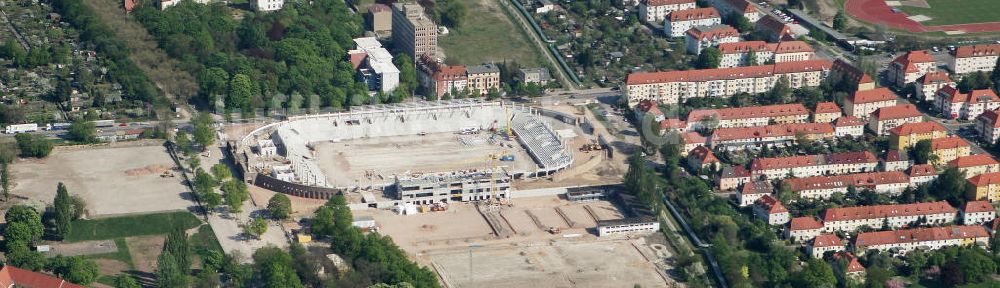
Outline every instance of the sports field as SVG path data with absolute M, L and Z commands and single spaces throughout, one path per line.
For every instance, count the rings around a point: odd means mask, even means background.
M 960 24 L 996 22 L 1000 22 L 1000 1 L 996 0 L 924 0 L 929 4 L 930 8 L 923 8 L 904 5 L 898 7 L 909 15 L 924 15 L 933 19 L 921 22 L 921 24 L 928 26 Z
M 501 63 L 506 60 L 516 60 L 519 64 L 529 67 L 536 67 L 544 63 L 544 59 L 535 46 L 530 41 L 523 29 L 514 25 L 507 16 L 497 0 L 464 0 L 468 12 L 467 17 L 460 27 L 451 29 L 449 35 L 439 36 L 439 45 L 446 56 L 446 62 L 453 64 L 475 65 L 483 63 Z M 510 11 L 516 13 L 516 9 Z

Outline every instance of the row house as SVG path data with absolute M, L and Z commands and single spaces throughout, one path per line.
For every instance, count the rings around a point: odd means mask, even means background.
M 871 114 L 868 125 L 868 128 L 873 131 L 878 135 L 887 135 L 889 130 L 890 130 L 906 123 L 917 123 L 923 121 L 923 114 L 917 109 L 915 105 L 909 104 L 901 105 L 885 107 L 880 108 Z
M 767 63 L 773 63 L 803 61 L 814 59 L 815 51 L 809 44 L 802 41 L 784 41 L 777 43 L 769 43 L 762 41 L 742 41 L 740 42 L 720 44 L 718 47 L 722 55 L 719 67 L 734 67 L 759 65 Z M 750 61 L 752 57 L 754 61 Z
M 823 258 L 824 254 L 828 252 L 837 252 L 845 250 L 845 246 L 840 238 L 834 234 L 821 234 L 814 238 L 807 247 L 807 253 L 814 258 Z
M 978 116 L 974 123 L 974 127 L 981 139 L 991 144 L 995 144 L 1000 137 L 1000 113 L 996 110 L 988 110 Z
M 696 26 L 685 31 L 685 43 L 687 52 L 696 55 L 700 54 L 703 49 L 716 46 L 723 43 L 732 43 L 740 41 L 740 33 L 734 28 L 730 26 L 722 24 L 717 24 L 708 26 Z
M 966 178 L 968 179 L 978 175 L 989 173 L 1000 172 L 1000 163 L 991 156 L 987 154 L 977 154 L 957 158 L 949 162 L 948 163 L 948 167 L 952 167 L 957 168 L 960 172 L 964 173 Z
M 751 176 L 750 171 L 743 166 L 732 166 L 723 168 L 717 180 L 717 184 L 722 191 L 730 191 L 748 183 L 751 181 Z
M 737 201 L 740 207 L 745 207 L 754 204 L 759 199 L 764 196 L 773 195 L 774 187 L 769 181 L 755 180 L 757 181 L 750 181 L 742 186 L 737 195 Z
M 903 255 L 914 250 L 930 251 L 953 246 L 970 246 L 975 245 L 984 246 L 988 244 L 990 235 L 983 226 L 957 226 L 919 228 L 900 230 L 859 233 L 855 239 L 853 247 L 855 253 L 862 255 L 869 250 L 876 250 L 889 253 L 893 255 Z
M 1000 200 L 1000 172 L 994 172 L 992 173 L 987 173 L 974 176 L 967 180 L 966 191 L 967 197 L 977 200 L 983 200 L 993 202 Z
M 756 127 L 734 128 L 723 128 L 715 129 L 709 138 L 709 143 L 711 147 L 726 147 L 732 150 L 738 150 L 745 149 L 749 147 L 758 147 L 778 145 L 782 145 L 795 142 L 797 135 L 802 135 L 807 139 L 811 140 L 830 139 L 834 138 L 834 129 L 832 125 L 828 123 L 795 123 L 793 124 L 780 124 Z
M 937 179 L 938 175 L 936 168 L 930 164 L 917 164 L 913 165 L 906 171 L 910 181 L 910 186 L 914 187 L 928 183 Z
M 962 138 L 957 136 L 951 136 L 947 137 L 939 138 L 931 140 L 931 146 L 932 152 L 936 157 L 933 164 L 937 165 L 940 164 L 947 163 L 960 157 L 970 156 L 971 152 L 971 144 Z
M 897 105 L 897 95 L 887 88 L 882 87 L 868 90 L 859 90 L 854 92 L 847 97 L 844 102 L 844 106 L 846 115 L 858 117 L 863 120 L 867 120 L 871 113 L 881 108 L 893 106 Z
M 623 96 L 631 108 L 644 100 L 658 101 L 668 104 L 680 104 L 691 98 L 712 97 L 727 97 L 740 93 L 758 94 L 770 91 L 779 78 L 786 77 L 793 89 L 819 86 L 829 73 L 832 62 L 825 60 L 810 60 L 806 61 L 776 63 L 771 65 L 678 71 L 630 73 L 626 78 Z
M 1000 58 L 1000 44 L 985 44 L 981 45 L 959 46 L 950 53 L 952 57 L 948 61 L 947 65 L 950 70 L 957 74 L 965 74 L 979 71 L 990 72 L 996 68 L 998 56 Z
M 948 133 L 947 129 L 937 122 L 929 121 L 928 122 L 908 123 L 898 126 L 889 130 L 889 141 L 890 149 L 897 150 L 908 149 L 915 146 L 919 142 L 923 140 L 931 140 L 946 137 Z
M 958 211 L 946 201 L 938 201 L 936 202 L 929 202 L 905 204 L 897 204 L 862 206 L 830 208 L 824 211 L 821 217 L 826 232 L 851 232 L 865 226 L 875 229 L 892 229 L 906 227 L 918 221 L 928 225 L 940 225 L 954 222 Z
M 721 24 L 721 16 L 715 8 L 709 7 L 707 8 L 699 8 L 675 11 L 669 14 L 663 24 L 664 34 L 670 37 L 683 37 L 686 31 L 698 26 L 711 26 Z
M 907 175 L 901 171 L 885 171 L 883 172 L 875 172 L 830 176 L 819 176 L 800 178 L 792 178 L 783 180 L 781 185 L 788 185 L 791 191 L 797 194 L 802 198 L 815 199 L 828 199 L 835 193 L 846 194 L 851 186 L 861 189 L 869 189 L 882 194 L 899 194 L 911 185 Z
M 659 23 L 665 19 L 666 19 L 669 14 L 675 11 L 693 9 L 697 7 L 695 0 L 641 0 L 638 6 L 639 19 L 647 23 Z
M 831 123 L 843 116 L 842 110 L 840 108 L 836 103 L 832 102 L 821 102 L 817 103 L 812 116 L 812 121 L 815 123 Z
M 840 138 L 850 136 L 854 138 L 858 138 L 863 136 L 865 123 L 860 119 L 856 117 L 850 116 L 843 116 L 836 119 L 833 123 L 835 130 L 835 137 Z
M 957 89 L 951 86 L 945 86 L 937 91 L 935 99 L 935 106 L 942 114 L 951 119 L 959 119 L 970 120 L 974 119 L 984 112 L 995 110 L 1000 107 L 1000 98 L 990 89 L 973 90 L 968 93 L 962 93 Z
M 982 225 L 996 218 L 996 210 L 989 201 L 968 201 L 962 208 L 959 215 L 964 225 Z
M 744 17 L 751 23 L 757 23 L 765 14 L 760 11 L 757 7 L 745 0 L 708 0 L 710 6 L 715 7 L 724 15 L 740 14 Z
M 788 210 L 785 208 L 779 200 L 769 195 L 766 195 L 759 198 L 754 204 L 753 211 L 755 218 L 763 220 L 770 225 L 783 225 L 789 222 L 790 218 Z
M 687 115 L 686 128 L 689 131 L 704 129 L 765 126 L 772 124 L 803 123 L 808 122 L 810 112 L 803 104 L 779 104 L 775 105 L 730 108 L 693 110 Z
M 784 232 L 784 237 L 797 242 L 804 242 L 810 240 L 824 232 L 824 224 L 813 217 L 809 216 L 810 217 L 797 217 L 791 219 L 788 227 Z
M 875 155 L 868 151 L 848 152 L 817 155 L 812 155 L 766 158 L 758 158 L 753 160 L 751 166 L 751 176 L 756 177 L 762 176 L 768 179 L 783 179 L 789 177 L 808 177 L 826 175 L 862 173 L 875 171 L 880 161 Z
M 905 150 L 890 150 L 886 152 L 884 159 L 881 160 L 881 167 L 882 171 L 903 171 L 907 169 L 913 165 L 913 161 L 911 160 L 908 154 Z
M 889 63 L 887 73 L 888 77 L 892 84 L 898 87 L 904 87 L 906 84 L 915 82 L 919 78 L 930 72 L 935 72 L 937 64 L 932 56 L 925 50 L 917 50 L 908 52 L 898 57 Z
M 875 89 L 875 82 L 872 77 L 863 71 L 855 67 L 851 64 L 838 58 L 833 64 L 833 70 L 841 77 L 848 81 L 854 87 L 852 91 L 862 91 Z
M 930 72 L 918 79 L 915 85 L 916 98 L 925 101 L 935 101 L 937 91 L 947 86 L 956 87 L 956 83 L 949 77 L 947 73 L 940 71 L 936 72 Z

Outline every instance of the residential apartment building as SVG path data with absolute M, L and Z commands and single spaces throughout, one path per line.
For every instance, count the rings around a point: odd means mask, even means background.
M 998 172 L 1000 172 L 1000 163 L 988 154 L 977 154 L 957 158 L 949 162 L 948 163 L 948 167 L 954 167 L 965 174 L 967 179 L 983 174 Z
M 741 14 L 751 23 L 755 23 L 765 16 L 757 7 L 745 0 L 707 0 L 710 6 L 717 8 L 722 15 L 729 15 L 734 13 Z
M 814 258 L 822 259 L 826 252 L 836 252 L 845 250 L 845 246 L 839 237 L 834 234 L 822 234 L 815 237 L 807 248 L 807 253 Z
M 740 207 L 745 207 L 753 204 L 763 196 L 772 195 L 774 188 L 772 184 L 768 181 L 750 181 L 742 186 L 737 194 L 737 201 Z
M 927 225 L 941 225 L 955 222 L 957 210 L 944 200 L 936 202 L 929 202 L 906 204 L 897 204 L 862 206 L 831 208 L 824 211 L 821 217 L 826 232 L 852 232 L 864 226 L 874 229 L 896 228 L 905 227 L 917 221 L 922 221 Z M 888 223 L 888 227 L 883 226 Z
M 895 255 L 904 255 L 909 252 L 918 249 L 925 251 L 930 251 L 952 246 L 968 246 L 975 245 L 984 246 L 988 244 L 990 235 L 983 226 L 957 226 L 922 228 L 909 229 L 890 231 L 868 232 L 858 234 L 853 245 L 855 253 L 862 255 L 869 250 L 877 250 Z
M 764 220 L 768 225 L 782 225 L 790 221 L 788 210 L 785 208 L 779 200 L 769 195 L 766 195 L 759 198 L 755 203 L 753 208 L 753 212 L 756 218 Z
M 659 24 L 666 19 L 669 14 L 675 11 L 693 9 L 697 8 L 695 0 L 644 0 L 639 2 L 638 11 L 640 20 L 647 23 Z
M 970 156 L 971 152 L 971 144 L 962 138 L 957 136 L 951 136 L 931 140 L 931 145 L 933 153 L 936 157 L 933 162 L 933 164 L 940 164 L 947 163 L 960 157 Z
M 731 191 L 751 181 L 751 176 L 750 171 L 743 166 L 732 166 L 723 168 L 718 178 L 717 184 L 722 191 Z
M 873 89 L 855 91 L 844 100 L 844 107 L 846 115 L 857 117 L 863 120 L 867 120 L 872 112 L 884 107 L 895 106 L 897 103 L 897 96 L 890 89 L 882 87 Z
M 347 51 L 353 64 L 355 59 L 361 58 L 360 63 L 355 67 L 357 74 L 361 81 L 367 84 L 369 91 L 379 91 L 388 93 L 394 91 L 399 85 L 400 70 L 392 63 L 393 56 L 389 51 L 382 47 L 381 43 L 374 37 L 354 38 L 356 46 L 354 50 Z
M 702 136 L 696 132 L 683 132 L 685 133 L 680 133 L 680 137 L 684 146 L 681 152 L 682 156 L 686 156 L 689 151 L 691 151 L 697 147 L 701 147 L 707 145 L 707 137 Z
M 775 105 L 713 109 L 703 109 L 690 111 L 685 122 L 687 131 L 702 129 L 764 126 L 772 124 L 803 123 L 808 122 L 810 112 L 803 104 L 779 104 Z
M 765 36 L 767 41 L 771 42 L 788 41 L 793 40 L 797 37 L 793 33 L 790 26 L 787 25 L 782 21 L 770 16 L 765 16 L 755 23 L 755 32 L 756 32 Z
M 707 170 L 715 170 L 721 165 L 721 161 L 715 157 L 713 152 L 708 148 L 703 146 L 699 146 L 690 151 L 686 157 L 687 162 L 689 167 Z
M 906 123 L 917 123 L 923 121 L 923 115 L 913 104 L 907 104 L 905 105 L 901 105 L 885 107 L 880 108 L 871 114 L 868 125 L 868 128 L 873 131 L 878 135 L 887 135 L 889 130 L 890 130 Z
M 785 231 L 784 236 L 786 238 L 798 242 L 803 242 L 808 241 L 824 232 L 824 224 L 813 217 L 797 217 L 791 219 L 789 226 Z
M 843 116 L 842 111 L 836 103 L 832 102 L 819 102 L 816 106 L 812 116 L 812 121 L 815 123 L 832 123 L 837 119 Z
M 851 64 L 840 59 L 833 62 L 833 70 L 840 75 L 849 81 L 853 87 L 852 91 L 861 91 L 874 89 L 876 83 L 868 74 L 858 69 Z
M 889 130 L 889 147 L 893 150 L 899 150 L 908 149 L 916 145 L 919 141 L 935 139 L 946 137 L 948 133 L 947 129 L 936 122 L 928 121 L 929 122 L 906 123 Z
M 468 88 L 474 97 L 477 95 L 481 97 L 487 95 L 490 89 L 496 89 L 497 93 L 499 93 L 500 87 L 500 70 L 495 64 L 486 64 L 480 65 L 468 66 L 466 70 L 468 82 Z
M 762 176 L 769 180 L 776 179 L 782 179 L 790 177 L 809 177 L 827 175 L 874 172 L 879 164 L 879 159 L 869 151 L 862 151 L 858 152 L 847 152 L 827 154 L 764 158 L 757 158 L 753 160 L 750 167 L 752 177 L 758 177 Z
M 914 163 L 909 157 L 907 152 L 902 150 L 888 150 L 883 160 L 881 160 L 881 167 L 882 171 L 903 171 L 911 167 Z
M 710 7 L 706 8 L 697 8 L 674 11 L 669 14 L 663 24 L 664 34 L 670 37 L 683 37 L 687 31 L 695 27 L 702 26 L 711 26 L 721 24 L 721 18 L 719 13 L 715 8 Z
M 865 123 L 857 117 L 851 116 L 843 116 L 836 119 L 833 123 L 835 130 L 835 136 L 839 138 L 849 136 L 856 138 L 863 136 Z
M 996 210 L 989 201 L 983 201 L 969 201 L 960 209 L 960 217 L 963 225 L 981 225 L 996 218 Z
M 85 286 L 72 283 L 60 278 L 43 273 L 16 267 L 8 263 L 0 269 L 0 287 L 13 288 L 17 287 L 30 288 L 84 288 Z
M 774 58 L 773 50 L 767 42 L 763 41 L 741 41 L 739 42 L 727 43 L 719 44 L 718 48 L 722 56 L 720 60 L 719 68 L 726 68 L 746 66 L 760 65 L 773 62 Z
M 745 149 L 749 147 L 758 147 L 780 145 L 794 142 L 797 135 L 801 135 L 810 140 L 830 139 L 834 137 L 834 129 L 832 125 L 828 123 L 796 123 L 794 124 L 780 124 L 756 127 L 734 128 L 723 128 L 715 129 L 709 138 L 708 144 L 712 147 L 725 147 L 731 150 L 738 150 Z
M 459 93 L 467 90 L 468 84 L 468 79 L 466 67 L 461 65 L 453 66 L 448 66 L 431 58 L 429 55 L 423 54 L 417 64 L 418 76 L 422 86 L 427 87 L 439 99 L 443 97 L 447 94 Z
M 910 186 L 914 187 L 933 181 L 937 179 L 938 175 L 936 168 L 931 164 L 917 164 L 911 166 L 906 172 L 910 179 Z
M 968 179 L 966 187 L 967 191 L 966 192 L 967 197 L 977 200 L 984 200 L 992 203 L 1000 200 L 1000 172 L 993 172 L 991 173 L 986 173 L 974 176 Z
M 519 75 L 521 80 L 525 83 L 534 83 L 543 86 L 547 84 L 552 79 L 549 70 L 546 68 L 524 68 L 519 70 Z
M 732 43 L 740 41 L 740 33 L 734 28 L 730 26 L 721 24 L 716 24 L 709 26 L 697 26 L 685 31 L 685 45 L 688 53 L 699 55 L 703 49 L 716 46 L 723 43 Z
M 425 54 L 436 57 L 437 51 L 437 26 L 430 18 L 425 15 L 424 10 L 419 4 L 413 3 L 409 3 L 398 2 L 392 4 L 392 30 L 393 44 L 397 50 L 407 54 L 414 60 Z
M 888 77 L 892 84 L 898 87 L 904 87 L 906 84 L 915 82 L 919 78 L 924 75 L 931 72 L 935 72 L 937 64 L 932 56 L 925 50 L 917 50 L 908 52 L 898 57 L 889 63 L 887 71 Z
M 1000 113 L 996 110 L 988 110 L 976 117 L 976 118 L 974 127 L 980 137 L 985 141 L 991 144 L 995 144 L 1000 137 Z
M 852 174 L 831 176 L 819 176 L 800 178 L 790 178 L 782 181 L 782 185 L 788 185 L 791 191 L 803 198 L 816 199 L 829 199 L 835 193 L 847 194 L 849 186 L 853 186 L 859 189 L 869 189 L 882 194 L 899 194 L 909 186 L 909 180 L 906 174 L 901 171 L 888 171 L 884 172 L 873 172 Z
M 770 44 L 769 46 L 773 47 L 774 63 L 801 61 L 805 61 L 814 58 L 815 52 L 811 45 L 803 41 L 782 41 L 775 44 Z
M 925 101 L 935 101 L 936 93 L 937 91 L 946 86 L 956 87 L 956 83 L 949 77 L 947 73 L 940 71 L 936 72 L 930 72 L 918 79 L 918 80 L 915 84 L 915 88 L 916 98 Z
M 947 64 L 948 68 L 956 74 L 965 74 L 979 71 L 990 72 L 996 68 L 998 56 L 1000 58 L 1000 44 L 984 44 L 980 45 L 961 46 L 950 52 L 951 56 Z
M 937 91 L 935 102 L 937 108 L 942 114 L 952 119 L 959 119 L 970 120 L 974 119 L 984 112 L 995 110 L 1000 107 L 1000 97 L 990 89 L 974 90 L 969 93 L 962 93 L 952 86 L 945 86 Z
M 649 100 L 672 104 L 682 103 L 690 98 L 709 97 L 727 97 L 743 92 L 754 94 L 770 91 L 776 81 L 781 77 L 787 77 L 793 89 L 804 87 L 817 87 L 829 73 L 832 63 L 825 60 L 810 60 L 806 61 L 776 63 L 772 65 L 663 72 L 648 72 L 632 73 L 627 76 L 623 94 L 630 106 L 634 106 L 643 100 Z
M 252 3 L 255 11 L 264 12 L 274 11 L 281 10 L 284 4 L 284 0 L 254 0 Z

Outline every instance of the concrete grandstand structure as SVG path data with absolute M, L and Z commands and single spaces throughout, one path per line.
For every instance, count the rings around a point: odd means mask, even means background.
M 402 204 L 430 204 L 444 200 L 467 201 L 484 200 L 483 188 L 474 188 L 456 192 L 440 188 L 463 182 L 477 187 L 481 181 L 486 181 L 497 197 L 510 198 L 511 181 L 515 179 L 549 177 L 573 164 L 573 153 L 566 148 L 566 142 L 537 109 L 503 102 L 489 102 L 471 99 L 433 102 L 421 102 L 353 107 L 349 112 L 290 117 L 286 120 L 257 128 L 239 141 L 230 142 L 230 151 L 243 172 L 244 181 L 272 190 L 301 197 L 324 199 L 349 191 L 384 191 L 385 198 L 362 197 L 368 207 L 386 207 Z M 402 155 L 376 165 L 398 163 L 415 164 L 417 168 L 397 169 L 388 173 L 376 166 L 377 173 L 366 170 L 364 177 L 371 178 L 371 184 L 358 179 L 361 175 L 351 174 L 354 179 L 344 180 L 345 176 L 329 171 L 321 162 L 342 155 L 321 155 L 322 145 L 337 143 L 365 146 L 352 141 L 420 137 L 414 139 L 430 139 L 436 135 L 454 142 L 476 142 L 465 137 L 478 136 L 490 149 L 517 150 L 525 154 L 522 162 L 494 159 L 494 168 L 481 162 L 470 163 L 461 167 L 424 164 L 420 160 Z M 256 148 L 259 141 L 270 139 L 278 147 L 276 155 L 269 155 Z M 493 139 L 509 129 L 517 144 L 509 144 Z M 491 152 L 476 149 L 469 157 L 481 159 L 500 156 Z M 405 142 L 395 149 L 405 154 L 406 146 L 421 146 L 417 143 Z M 420 188 L 409 187 L 406 193 L 398 193 L 401 187 L 420 181 Z M 484 180 L 482 176 L 489 171 L 504 171 Z M 453 150 L 433 151 L 446 157 Z M 479 137 L 480 130 L 498 133 Z M 410 194 L 411 189 L 427 190 Z M 449 175 L 449 177 L 427 177 L 434 175 Z M 440 184 L 430 180 L 443 179 Z M 359 173 L 360 169 L 354 169 L 353 173 Z M 449 161 L 443 158 L 434 161 Z

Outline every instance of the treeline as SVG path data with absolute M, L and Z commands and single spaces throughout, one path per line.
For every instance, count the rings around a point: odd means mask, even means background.
M 52 46 L 41 46 L 35 47 L 30 51 L 25 51 L 23 47 L 14 39 L 8 39 L 0 49 L 0 58 L 11 59 L 15 67 L 22 68 L 28 68 L 35 67 L 52 63 L 66 63 L 70 53 L 69 49 L 66 45 Z
M 94 47 L 95 51 L 101 56 L 102 64 L 108 68 L 108 74 L 111 80 L 122 85 L 123 99 L 140 101 L 157 105 L 165 104 L 161 92 L 152 82 L 143 71 L 138 68 L 129 58 L 130 51 L 124 42 L 115 36 L 115 32 L 100 20 L 96 14 L 79 0 L 52 0 L 52 4 L 55 11 L 62 15 L 62 19 L 68 22 L 80 31 L 80 40 Z

